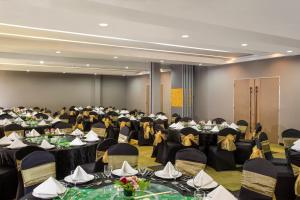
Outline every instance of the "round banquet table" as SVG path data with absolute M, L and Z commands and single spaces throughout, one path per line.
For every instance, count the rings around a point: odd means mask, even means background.
M 94 162 L 96 157 L 96 148 L 100 140 L 96 142 L 89 142 L 86 144 L 82 146 L 71 146 L 66 148 L 60 149 L 56 148 L 48 150 L 47 150 L 55 156 L 56 164 L 56 175 L 58 179 L 60 179 L 70 174 L 70 172 L 76 168 L 76 166 L 86 163 Z M 9 149 L 2 146 L 1 148 L 0 146 L 0 166 L 11 167 L 16 167 L 16 160 L 15 155 L 18 149 Z
M 38 126 L 29 126 L 23 127 L 25 132 L 26 131 L 28 131 L 26 130 L 30 131 L 34 129 L 41 134 L 44 134 L 45 133 L 45 129 L 49 129 L 53 127 L 52 126 L 51 124 L 46 124 L 48 125 Z M 0 126 L 0 138 L 4 136 L 4 126 Z

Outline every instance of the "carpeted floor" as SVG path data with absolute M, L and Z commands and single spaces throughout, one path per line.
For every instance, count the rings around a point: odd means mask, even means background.
M 208 174 L 214 178 L 218 183 L 222 185 L 229 190 L 234 192 L 235 191 L 239 191 L 241 186 L 240 184 L 241 178 L 241 168 L 237 168 L 237 170 L 231 171 L 223 171 L 219 172 L 215 171 L 212 167 L 207 166 L 205 170 Z M 139 151 L 139 165 L 140 165 L 153 168 L 162 168 L 161 164 L 156 162 L 155 163 L 155 158 L 151 158 L 152 151 L 152 147 L 144 146 L 142 147 L 138 147 Z M 285 158 L 284 149 L 282 146 L 275 144 L 271 144 L 271 150 L 273 154 L 274 157 L 279 158 Z

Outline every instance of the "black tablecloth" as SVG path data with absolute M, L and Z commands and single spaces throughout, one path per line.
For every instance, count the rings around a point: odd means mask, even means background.
M 70 171 L 75 169 L 76 167 L 77 166 L 86 163 L 94 162 L 96 157 L 96 150 L 97 144 L 100 142 L 92 142 L 90 143 L 85 144 L 87 145 L 76 147 L 72 147 L 65 149 L 57 149 L 47 150 L 50 152 L 54 155 L 56 160 L 56 164 L 57 178 L 60 179 L 70 174 Z M 15 154 L 17 150 L 13 149 L 9 149 L 2 147 L 0 147 L 0 166 L 13 167 L 17 166 L 16 165 L 15 158 Z
M 34 129 L 41 134 L 43 134 L 46 132 L 43 130 L 47 129 L 52 128 L 52 125 L 47 125 L 43 126 L 38 126 L 30 127 L 32 126 L 24 127 L 24 131 L 28 130 L 30 131 Z M 4 126 L 0 126 L 0 138 L 4 136 Z

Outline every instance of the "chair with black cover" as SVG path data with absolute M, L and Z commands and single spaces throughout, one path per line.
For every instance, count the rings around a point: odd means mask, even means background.
M 239 133 L 235 130 L 231 128 L 225 128 L 220 131 L 217 137 L 218 141 L 217 146 L 211 146 L 209 147 L 208 156 L 208 164 L 218 171 L 225 170 L 231 170 L 235 169 L 235 161 L 234 152 L 236 149 L 235 141 L 238 134 Z
M 121 117 L 118 119 L 119 127 L 120 129 L 126 126 L 130 128 L 131 128 L 131 123 L 129 118 L 125 117 Z
M 36 106 L 36 107 L 33 108 L 33 111 L 38 112 L 40 112 L 40 108 Z
M 168 128 L 164 125 L 166 124 L 165 121 L 166 120 L 158 119 L 154 121 L 154 130 L 156 126 L 157 127 L 160 126 L 164 129 Z
M 195 176 L 196 174 L 202 170 L 204 170 L 206 166 L 207 158 L 205 154 L 199 150 L 194 148 L 187 148 L 189 149 L 184 149 L 180 150 L 176 153 L 175 160 L 175 164 L 176 168 L 184 174 L 191 176 Z
M 4 127 L 4 135 L 7 136 L 11 134 L 12 132 L 16 132 L 19 136 L 24 137 L 24 127 L 22 127 L 22 126 L 18 124 L 13 123 L 5 126 Z
M 25 157 L 22 161 L 20 167 L 21 172 L 23 180 L 24 190 L 24 195 L 25 195 L 33 191 L 34 188 L 39 184 L 46 180 L 50 177 L 56 177 L 56 168 L 55 157 L 50 153 L 46 151 L 34 151 Z
M 71 134 L 72 132 L 72 124 L 63 122 L 61 121 L 57 122 L 53 125 L 54 130 L 55 129 L 59 129 L 62 133 L 68 134 Z
M 69 123 L 69 117 L 68 113 L 64 112 L 66 113 L 61 114 L 59 117 L 60 120 L 66 123 Z
M 195 129 L 191 127 L 186 127 L 180 130 L 181 141 L 181 145 L 182 144 L 184 148 L 192 147 L 197 148 L 199 148 L 199 132 Z
M 244 120 L 238 120 L 237 123 L 236 123 L 239 128 L 241 135 L 240 133 L 240 138 L 243 139 L 245 138 L 245 135 L 247 131 L 248 127 L 248 122 Z
M 294 187 L 293 186 L 295 197 L 296 195 L 296 200 L 300 200 L 300 152 L 292 149 L 288 149 L 287 152 L 290 162 L 292 166 L 293 174 L 295 178 Z
M 155 157 L 156 159 L 159 150 L 162 148 L 163 144 L 166 139 L 167 134 L 167 130 L 163 128 L 161 127 L 163 126 L 156 125 L 156 127 L 154 129 L 155 132 L 153 145 L 153 149 L 151 157 Z
M 154 141 L 154 134 L 153 121 L 154 120 L 149 117 L 143 117 L 140 121 L 140 128 L 138 136 L 138 144 L 141 146 L 152 146 Z
M 80 166 L 88 173 L 91 173 L 100 172 L 104 170 L 104 165 L 107 165 L 108 163 L 108 154 L 107 152 L 108 148 L 118 143 L 116 140 L 109 138 L 102 141 L 102 142 L 98 144 L 96 151 L 96 158 L 95 162 L 83 164 L 83 165 Z
M 171 119 L 171 123 L 177 123 L 181 118 L 181 117 L 178 113 L 174 113 L 173 115 L 172 113 Z
M 285 150 L 287 153 L 287 149 L 289 149 L 292 145 L 293 147 L 293 143 L 299 139 L 300 139 L 300 130 L 294 129 L 286 129 L 288 130 L 284 130 L 281 135 Z
M 139 153 L 137 148 L 135 146 L 125 143 L 120 143 L 110 147 L 108 150 L 108 165 L 112 166 L 113 169 L 117 169 L 121 168 L 124 161 L 126 161 L 133 167 L 137 167 L 138 165 L 138 157 Z
M 1 166 L 0 169 L 0 199 L 6 200 L 7 199 L 15 199 L 16 195 L 17 188 L 18 184 L 17 171 L 15 167 L 9 167 Z
M 14 118 L 10 115 L 6 113 L 0 115 L 0 120 L 8 119 L 12 119 Z
M 47 120 L 49 116 L 46 114 L 42 113 L 38 113 L 34 115 L 36 116 L 35 117 L 39 119 L 42 119 Z
M 131 138 L 130 137 L 130 133 L 131 133 L 129 128 L 127 126 L 123 126 L 125 127 L 120 128 L 120 132 L 118 138 L 118 143 L 129 143 Z
M 212 120 L 212 123 L 220 125 L 221 124 L 224 122 L 226 122 L 226 120 L 222 118 L 216 118 Z
M 37 151 L 46 151 L 42 148 L 37 146 L 27 146 L 18 150 L 15 155 L 16 163 L 18 174 L 18 186 L 16 198 L 18 199 L 22 197 L 24 194 L 24 189 L 23 180 L 20 169 L 21 163 L 24 158 L 31 153 Z
M 247 160 L 243 167 L 242 177 L 241 184 L 241 189 L 239 195 L 239 200 L 272 200 L 273 198 L 276 184 L 277 172 L 273 164 L 265 159 L 259 158 Z
M 182 117 L 180 120 L 180 121 L 184 127 L 190 126 L 189 125 L 189 124 L 192 120 L 192 118 L 190 117 Z
M 96 123 L 91 126 L 91 130 L 92 130 L 101 138 L 107 138 L 107 136 L 106 127 L 104 123 L 100 122 L 97 122 L 99 123 Z
M 116 122 L 117 124 L 119 114 L 117 112 L 113 111 L 110 111 L 106 113 L 107 117 L 108 115 L 109 117 L 116 126 Z

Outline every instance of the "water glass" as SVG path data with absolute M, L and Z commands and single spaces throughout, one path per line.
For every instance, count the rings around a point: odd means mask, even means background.
M 77 185 L 77 179 L 73 179 L 73 177 L 75 170 L 71 170 L 70 177 L 71 175 L 71 179 L 76 189 Z
M 138 169 L 139 174 L 140 174 L 143 178 L 146 172 L 146 167 L 144 166 L 139 166 Z
M 204 191 L 200 190 L 196 190 L 195 192 L 194 190 L 194 199 L 197 200 L 205 200 L 206 199 L 206 195 Z
M 112 170 L 112 166 L 108 165 L 105 165 L 104 168 L 104 174 L 107 178 L 111 178 Z M 112 182 L 109 180 L 104 181 L 107 183 Z
M 171 183 L 175 185 L 179 183 L 175 180 L 178 178 L 178 177 L 180 173 L 180 172 L 175 166 L 175 168 L 171 173 L 172 178 L 173 176 L 174 181 Z

